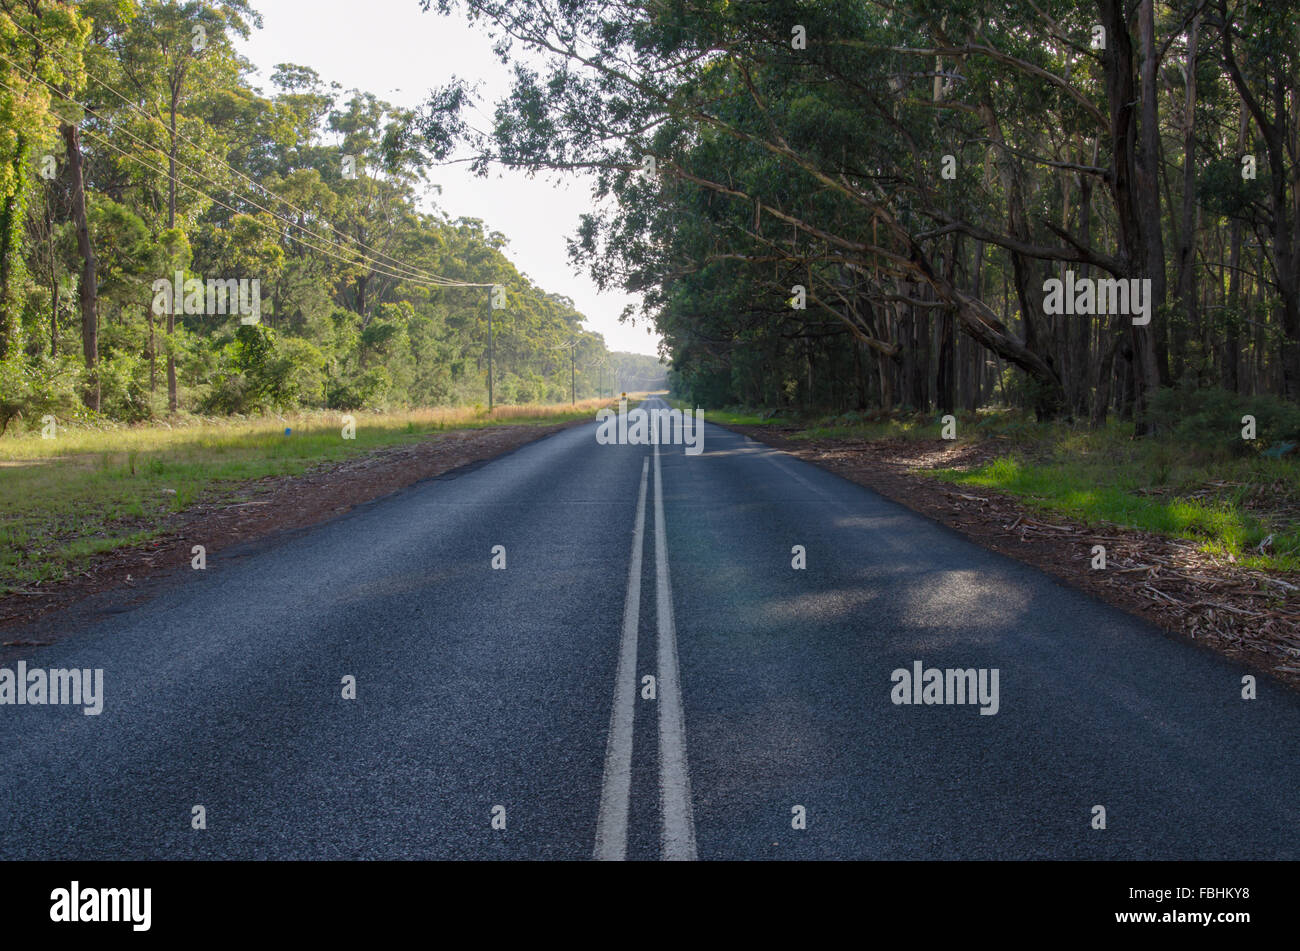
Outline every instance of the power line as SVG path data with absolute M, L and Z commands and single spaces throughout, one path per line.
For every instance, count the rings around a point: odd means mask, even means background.
M 225 191 L 235 199 L 243 201 L 288 226 L 323 241 L 331 248 L 339 248 L 369 264 L 375 273 L 392 278 L 426 286 L 445 287 L 495 287 L 491 284 L 456 281 L 414 268 L 385 253 L 369 247 L 331 224 L 329 229 L 359 247 L 391 262 L 387 265 L 316 233 L 296 222 L 267 208 L 170 156 L 164 156 L 205 181 Z M 160 118 L 145 111 L 116 89 L 92 74 L 82 61 L 78 68 L 93 82 L 110 92 L 145 119 L 162 127 L 164 133 L 182 141 L 220 167 L 304 217 L 311 217 L 308 213 L 284 197 L 274 193 L 218 156 L 212 154 L 179 131 L 167 128 Z M 236 215 L 242 214 L 239 210 L 187 182 L 182 181 L 171 171 L 166 172 L 121 148 L 106 136 L 89 129 L 82 129 L 85 133 L 129 160 L 168 178 Z M 11 66 L 30 79 L 34 79 L 74 105 L 79 105 L 73 98 L 35 75 L 24 70 L 6 56 L 1 55 Z M 299 243 L 327 256 L 351 265 L 358 263 L 300 238 Z M 492 405 L 492 315 L 489 309 L 489 370 L 488 375 L 489 409 Z M 47 48 L 40 37 L 14 21 L 15 26 L 64 62 L 69 62 L 62 54 Z M 128 130 L 122 130 L 134 141 L 162 155 L 161 149 L 139 138 Z M 282 231 L 249 214 L 249 219 L 259 227 L 275 231 L 278 237 Z M 17 95 L 17 91 L 0 79 L 0 86 Z M 403 268 L 408 274 L 394 273 L 386 268 Z M 120 131 L 113 124 L 108 123 L 109 131 Z
M 101 142 L 124 157 L 141 165 L 150 170 L 162 175 L 167 174 L 163 169 L 129 153 L 111 141 L 108 137 L 89 129 L 80 129 L 83 133 Z M 236 215 L 243 214 L 239 210 L 206 193 L 187 182 L 177 179 L 177 183 L 206 198 Z M 314 250 L 348 264 L 355 264 L 356 262 L 340 256 L 327 249 L 299 239 L 301 243 Z M 278 236 L 281 231 L 272 228 L 269 224 L 253 216 L 246 216 L 261 228 L 274 230 Z M 375 268 L 376 272 L 395 279 L 411 281 L 407 276 L 388 272 Z M 17 95 L 18 91 L 0 79 L 0 86 Z M 480 287 L 489 285 L 462 285 Z M 446 285 L 429 285 L 433 286 L 448 286 Z
M 84 133 L 103 142 L 107 146 L 125 157 L 163 175 L 161 169 L 131 155 L 104 136 L 92 130 L 82 129 Z M 491 310 L 489 309 L 488 319 L 489 339 L 488 353 L 489 361 L 488 380 L 489 402 L 489 413 L 493 405 L 493 359 Z M 235 214 L 240 214 L 237 210 L 191 185 L 178 179 L 178 183 L 205 197 Z M 328 251 L 304 241 L 307 246 L 335 258 L 351 263 Z M 264 228 L 269 228 L 269 225 L 257 218 L 249 216 L 249 220 Z M 0 86 L 16 94 L 12 87 L 0 80 Z M 460 285 L 479 287 L 491 286 L 493 285 Z M 387 275 L 404 279 L 399 275 Z
M 307 216 L 309 213 L 295 205 L 287 199 L 270 191 L 250 177 L 231 166 L 220 157 L 210 153 L 178 130 L 174 132 L 164 125 L 161 118 L 148 113 L 128 97 L 84 68 L 84 61 L 82 66 L 88 78 L 117 97 L 130 108 L 151 122 L 156 123 L 168 134 L 172 134 L 198 152 L 272 198 L 284 204 L 300 215 Z M 368 247 L 335 227 L 331 226 L 333 231 L 356 243 L 361 248 L 396 262 L 395 258 Z M 40 38 L 15 22 L 16 27 L 39 42 Z M 429 279 L 434 281 L 447 280 L 431 274 L 423 274 Z M 51 54 L 67 61 L 59 52 L 48 50 Z
M 151 164 L 131 154 L 115 144 L 105 136 L 92 130 L 82 129 L 83 133 L 101 142 L 124 157 L 160 174 L 168 174 L 161 168 Z M 204 192 L 196 187 L 178 179 L 177 183 L 206 198 L 221 207 L 237 215 L 242 214 L 239 210 Z M 357 263 L 330 250 L 299 238 L 299 242 L 318 252 L 347 264 Z M 405 275 L 388 272 L 374 267 L 375 273 L 385 276 L 414 283 L 428 283 L 416 281 Z M 274 231 L 278 236 L 280 231 L 255 216 L 246 216 L 261 228 Z M 429 286 L 446 286 L 429 284 Z
M 275 200 L 280 202 L 302 216 L 309 217 L 309 213 L 295 205 L 287 199 L 274 193 L 247 175 L 241 172 L 219 157 L 209 152 L 180 132 L 170 130 L 160 118 L 145 111 L 129 98 L 107 83 L 94 76 L 82 63 L 81 67 L 92 81 L 113 94 L 130 108 L 150 121 L 161 126 L 164 132 L 173 135 L 216 164 Z M 402 268 L 420 276 L 430 285 L 447 286 L 488 287 L 493 285 L 454 281 L 407 265 L 389 255 L 369 247 L 331 224 L 332 231 L 355 243 L 358 247 L 393 263 L 384 266 Z M 225 188 L 231 194 L 305 232 L 320 240 L 329 242 L 333 246 L 343 248 L 345 244 L 324 237 L 286 218 L 260 206 L 229 188 Z M 71 97 L 33 74 L 28 73 L 6 56 L 1 55 L 10 65 L 46 86 L 69 101 L 78 104 Z M 41 38 L 13 20 L 17 28 L 43 45 Z M 225 187 L 188 167 L 182 166 L 219 187 Z M 47 52 L 68 62 L 64 55 L 45 46 Z
M 177 159 L 176 164 L 183 169 L 278 220 L 346 253 L 357 253 L 305 227 L 242 195 L 196 169 Z M 370 264 L 375 272 L 386 276 L 432 286 L 486 286 L 490 285 L 444 284 L 425 280 L 422 272 L 404 265 L 399 265 L 406 273 L 389 273 L 383 263 L 364 255 L 358 255 L 359 260 L 339 259 L 351 264 L 363 263 Z M 110 130 L 124 134 L 135 142 L 163 157 L 167 157 L 160 148 L 135 135 L 130 130 L 110 125 Z M 0 58 L 8 62 L 18 71 L 41 83 L 71 102 L 76 102 L 67 95 L 38 77 L 28 73 L 0 52 Z M 176 178 L 176 182 L 183 185 L 216 202 L 214 197 Z M 222 202 L 217 203 L 237 214 L 241 213 Z M 171 178 L 170 174 L 162 171 L 156 167 L 148 166 Z M 141 161 L 129 153 L 123 152 L 126 157 Z M 94 135 L 93 130 L 83 129 L 85 133 Z M 319 250 L 317 246 L 301 242 Z

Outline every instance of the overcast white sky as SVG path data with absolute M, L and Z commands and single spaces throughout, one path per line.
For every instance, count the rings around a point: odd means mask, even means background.
M 508 73 L 491 52 L 491 43 L 484 32 L 456 16 L 445 18 L 433 12 L 422 14 L 417 0 L 253 0 L 253 6 L 262 14 L 264 26 L 239 48 L 258 68 L 263 92 L 271 92 L 269 78 L 275 65 L 287 62 L 312 67 L 326 81 L 368 91 L 393 104 L 414 108 L 420 105 L 431 88 L 442 85 L 452 74 L 480 83 L 481 108 L 490 116 L 492 103 L 508 90 Z M 429 179 L 443 190 L 433 200 L 452 217 L 478 217 L 510 240 L 506 253 L 518 268 L 544 289 L 570 297 L 587 319 L 586 328 L 604 335 L 608 348 L 656 355 L 659 339 L 643 320 L 635 326 L 617 321 L 621 310 L 633 297 L 619 293 L 599 294 L 588 277 L 568 264 L 564 240 L 575 232 L 579 215 L 592 205 L 589 181 L 576 177 L 563 182 L 496 171 L 479 179 L 458 166 L 433 168 Z

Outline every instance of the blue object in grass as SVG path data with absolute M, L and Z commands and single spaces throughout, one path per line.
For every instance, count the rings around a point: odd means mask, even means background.
M 1294 451 L 1297 447 L 1296 442 L 1284 442 L 1263 451 L 1262 455 L 1269 458 L 1280 459 L 1284 456 Z
M 285 437 L 286 436 L 290 436 L 292 431 L 291 428 L 286 428 L 284 432 Z

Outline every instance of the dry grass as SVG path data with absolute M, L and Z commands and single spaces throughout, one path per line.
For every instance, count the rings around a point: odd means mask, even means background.
M 147 527 L 198 502 L 234 499 L 244 485 L 270 476 L 295 475 L 317 466 L 337 463 L 365 452 L 450 431 L 505 425 L 544 425 L 594 417 L 597 410 L 612 404 L 607 399 L 546 406 L 499 406 L 490 415 L 482 408 L 427 408 L 378 413 L 354 412 L 355 438 L 343 439 L 344 414 L 333 412 L 298 413 L 262 418 L 180 418 L 164 424 L 60 429 L 54 439 L 43 439 L 39 433 L 0 438 L 0 593 L 58 579 L 96 553 L 139 543 L 152 536 Z

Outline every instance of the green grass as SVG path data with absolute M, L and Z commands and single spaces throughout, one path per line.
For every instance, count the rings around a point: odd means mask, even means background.
M 833 419 L 816 422 L 790 438 L 801 440 L 826 439 L 843 439 L 864 440 L 937 438 L 940 430 L 939 423 L 914 419 L 889 419 L 877 421 L 839 421 Z
M 704 410 L 704 417 L 706 421 L 721 425 L 762 425 L 783 422 L 780 418 L 761 413 L 733 410 Z
M 731 407 L 722 409 L 709 409 L 703 410 L 704 419 L 709 422 L 723 426 L 734 425 L 767 425 L 791 422 L 792 418 L 775 411 L 740 407 Z M 667 399 L 671 407 L 685 411 L 692 411 L 696 408 L 687 401 L 678 399 Z
M 39 433 L 0 438 L 0 594 L 64 578 L 81 569 L 98 553 L 139 545 L 160 534 L 159 522 L 201 500 L 234 502 L 252 497 L 257 479 L 300 474 L 314 467 L 444 431 L 516 424 L 544 425 L 589 418 L 608 400 L 591 400 L 577 405 L 498 407 L 491 416 L 481 409 L 416 410 L 381 414 L 356 413 L 355 439 L 342 439 L 341 413 L 322 413 L 253 420 L 187 419 L 177 426 L 155 425 L 100 429 L 61 429 L 55 439 L 42 439 Z
M 1165 440 L 1137 441 L 1129 439 L 1127 427 L 1116 425 L 1097 433 L 1056 426 L 1039 426 L 1037 439 L 1019 439 L 1006 455 L 969 470 L 936 470 L 926 474 L 952 484 L 988 488 L 1021 499 L 1031 511 L 1075 518 L 1095 527 L 1113 525 L 1198 541 L 1204 550 L 1223 555 L 1230 554 L 1245 566 L 1276 570 L 1300 571 L 1300 527 L 1294 515 L 1300 508 L 1300 467 L 1293 462 L 1260 458 L 1210 458 L 1199 449 Z M 1270 533 L 1274 539 L 1265 555 L 1256 550 Z
M 909 441 L 932 440 L 940 437 L 943 426 L 941 413 L 922 414 L 910 413 L 892 414 L 848 412 L 836 416 L 805 419 L 803 431 L 791 435 L 792 439 L 850 439 L 867 441 L 890 439 Z M 990 410 L 982 410 L 974 414 L 956 413 L 958 441 L 995 438 L 1014 444 L 1032 445 L 1046 436 L 1054 436 L 1059 432 L 1055 426 L 1038 424 L 1013 414 Z
M 901 414 L 887 416 L 877 412 L 848 412 L 833 416 L 813 415 L 789 409 L 782 410 L 742 407 L 704 410 L 706 420 L 722 425 L 774 425 L 799 426 L 800 430 L 788 434 L 788 438 L 797 440 L 832 439 L 875 440 L 882 439 L 920 440 L 938 438 L 941 428 L 940 414 Z M 987 427 L 990 420 L 998 418 L 995 414 L 980 413 L 978 425 L 982 429 Z M 963 414 L 961 426 L 963 430 L 976 420 Z M 670 400 L 671 405 L 680 408 L 688 408 L 684 401 Z M 1016 429 L 1018 425 L 1004 420 L 1001 425 L 1008 430 Z

